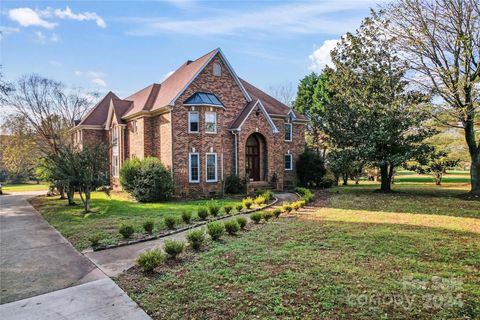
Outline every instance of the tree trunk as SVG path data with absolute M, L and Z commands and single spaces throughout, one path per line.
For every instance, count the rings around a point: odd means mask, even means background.
M 60 194 L 60 199 L 64 199 L 66 198 L 65 195 L 65 188 L 62 186 L 60 186 L 57 188 Z
M 346 186 L 348 183 L 348 174 L 344 174 L 343 177 L 343 184 L 341 185 Z
M 441 182 L 443 174 L 442 172 L 436 172 L 435 175 L 435 183 L 437 186 L 441 185 Z
M 381 184 L 381 186 L 380 191 L 385 192 L 390 192 L 391 190 L 391 177 L 389 173 L 389 166 L 386 164 L 380 166 Z
M 74 193 L 75 191 L 73 187 L 69 187 L 67 190 L 67 191 L 68 205 L 75 205 L 74 198 Z
M 91 212 L 90 211 L 90 189 L 88 186 L 85 190 L 85 213 Z
M 480 194 L 480 152 L 478 152 L 478 153 L 474 159 L 471 164 L 470 172 L 471 178 L 471 193 L 478 194 Z

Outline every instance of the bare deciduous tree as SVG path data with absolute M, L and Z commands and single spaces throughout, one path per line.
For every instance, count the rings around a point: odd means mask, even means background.
M 278 100 L 288 106 L 291 107 L 295 98 L 295 93 L 293 84 L 291 82 L 276 86 L 270 86 L 268 90 L 269 93 Z
M 68 89 L 60 82 L 45 78 L 37 74 L 31 74 L 33 75 L 23 76 L 10 86 L 11 90 L 0 92 L 0 101 L 2 106 L 12 108 L 14 113 L 28 120 L 40 138 L 40 143 L 48 148 L 43 150 L 56 152 L 61 144 L 68 144 L 68 131 L 73 125 L 73 120 L 81 118 L 92 104 L 95 94 L 85 94 L 79 89 Z
M 454 120 L 447 124 L 453 127 L 458 127 L 463 129 L 471 160 L 471 193 L 480 194 L 480 147 L 479 130 L 474 127 L 478 124 L 480 105 L 480 5 L 478 0 L 399 0 L 384 7 L 391 22 L 390 30 L 397 41 L 399 49 L 411 66 L 413 73 L 413 78 L 418 85 L 437 97 L 436 111 L 441 115 L 449 113 Z

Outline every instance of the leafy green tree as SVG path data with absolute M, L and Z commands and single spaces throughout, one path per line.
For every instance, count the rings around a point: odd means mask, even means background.
M 406 169 L 414 171 L 420 174 L 432 174 L 434 178 L 436 185 L 441 185 L 442 178 L 447 169 L 452 168 L 458 165 L 460 159 L 454 159 L 450 158 L 448 152 L 436 150 L 430 154 L 428 158 L 421 162 L 417 161 L 411 162 L 407 162 L 405 166 Z
M 358 157 L 358 153 L 354 150 L 345 148 L 347 149 L 334 149 L 329 152 L 327 156 L 327 168 L 334 174 L 337 184 L 341 177 L 343 181 L 342 185 L 348 185 L 348 178 L 352 178 L 357 182 L 362 172 L 364 165 L 365 161 L 363 161 Z
M 339 148 L 356 150 L 359 158 L 372 163 L 380 168 L 381 176 L 381 191 L 387 192 L 391 190 L 391 181 L 395 168 L 407 161 L 421 156 L 432 149 L 423 141 L 435 132 L 424 125 L 430 114 L 420 111 L 416 105 L 429 102 L 424 95 L 407 90 L 408 82 L 404 80 L 407 66 L 400 58 L 394 48 L 395 39 L 385 32 L 389 22 L 372 10 L 371 16 L 364 19 L 360 27 L 355 34 L 347 33 L 332 52 L 332 60 L 336 69 L 328 69 L 331 89 L 335 94 L 326 108 L 324 118 L 325 130 L 331 142 Z
M 435 110 L 437 114 L 437 119 L 446 125 L 462 130 L 468 149 L 471 165 L 471 193 L 480 194 L 480 143 L 478 126 L 479 122 L 480 108 L 480 8 L 478 0 L 397 0 L 386 5 L 388 19 L 390 20 L 389 31 L 402 55 L 409 63 L 411 74 L 415 80 L 416 85 L 436 97 Z M 446 120 L 440 117 L 447 112 L 451 116 Z
M 320 76 L 313 72 L 305 77 L 300 81 L 298 88 L 297 97 L 294 103 L 294 109 L 305 116 L 308 120 L 306 130 L 311 142 L 311 146 L 318 151 L 320 150 L 322 139 L 322 110 L 320 105 L 316 102 L 315 95 L 317 88 Z

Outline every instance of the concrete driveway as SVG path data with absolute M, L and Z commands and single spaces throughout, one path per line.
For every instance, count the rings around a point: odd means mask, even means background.
M 146 319 L 150 319 L 112 280 L 107 277 L 87 258 L 74 249 L 72 245 L 42 218 L 34 208 L 28 203 L 27 199 L 45 192 L 23 192 L 0 196 L 0 305 L 0 319 L 9 319 Z

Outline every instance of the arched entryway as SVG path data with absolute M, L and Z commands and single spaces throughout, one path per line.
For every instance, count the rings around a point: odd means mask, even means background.
M 258 133 L 252 133 L 248 138 L 246 142 L 245 151 L 245 166 L 246 178 L 250 181 L 262 181 L 266 180 L 267 174 L 267 149 L 266 140 L 262 134 Z

